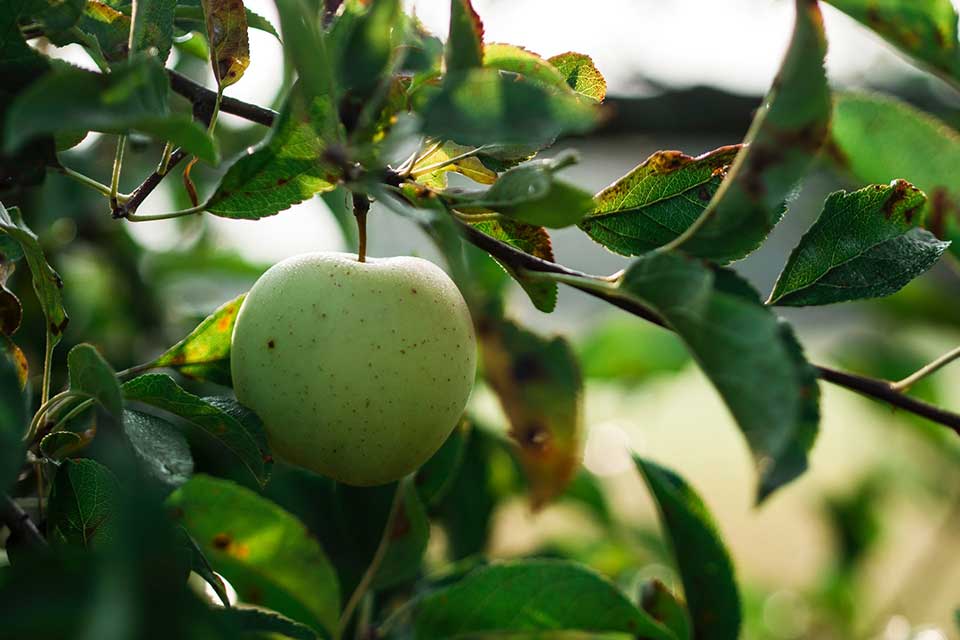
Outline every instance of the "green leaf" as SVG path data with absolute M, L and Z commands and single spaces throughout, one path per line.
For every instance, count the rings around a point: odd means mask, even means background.
M 81 42 L 95 58 L 101 58 L 106 62 L 115 62 L 125 59 L 129 52 L 129 34 L 132 27 L 131 18 L 108 4 L 90 0 L 87 4 L 78 26 L 79 30 L 93 38 L 92 42 Z
M 334 76 L 334 68 L 327 43 L 315 3 L 302 0 L 274 0 L 279 14 L 285 52 L 298 74 L 302 93 L 306 100 L 304 104 L 313 104 L 316 99 L 323 98 L 326 104 L 334 104 L 338 93 Z M 321 136 L 325 136 L 327 132 L 337 132 L 340 140 L 338 113 L 333 107 L 322 111 L 322 118 L 314 122 L 314 126 Z
M 238 458 L 248 469 L 260 484 L 264 485 L 269 478 L 272 461 L 260 423 L 247 411 L 245 415 L 235 402 L 220 398 L 200 398 L 182 389 L 169 376 L 161 374 L 147 374 L 133 379 L 123 385 L 123 391 L 127 400 L 143 403 L 177 416 L 208 435 Z
M 39 443 L 39 448 L 42 455 L 55 460 L 63 459 L 69 457 L 84 447 L 89 441 L 76 432 L 70 431 L 54 431 L 44 436 Z
M 175 26 L 184 31 L 196 31 L 205 32 L 205 20 L 203 10 L 199 4 L 199 0 L 193 0 L 197 2 L 197 6 L 186 6 L 182 3 L 176 7 L 175 18 Z M 280 40 L 280 34 L 271 22 L 264 17 L 246 8 L 245 12 L 248 27 L 262 31 L 271 35 Z
M 151 363 L 155 367 L 167 367 L 176 368 L 185 376 L 200 380 L 208 380 L 226 386 L 231 386 L 230 361 L 231 338 L 238 311 L 246 294 L 242 294 L 219 307 L 184 338 Z
M 37 237 L 24 222 L 18 208 L 5 209 L 0 202 L 0 230 L 19 243 L 31 272 L 33 287 L 47 322 L 47 330 L 55 344 L 59 342 L 68 323 L 68 318 L 64 309 L 61 290 L 63 285 L 60 277 L 47 261 Z
M 960 47 L 958 43 L 958 15 L 950 0 L 887 0 L 880 2 L 873 0 L 826 0 L 831 4 L 878 34 L 909 57 L 954 83 L 960 81 Z
M 119 383 L 112 368 L 92 345 L 81 343 L 71 349 L 68 355 L 68 363 L 70 390 L 81 392 L 95 399 L 108 411 L 114 416 L 120 417 L 123 406 L 123 399 Z
M 448 493 L 455 479 L 460 466 L 463 460 L 471 428 L 469 422 L 463 418 L 438 451 L 423 465 L 416 471 L 415 484 L 422 502 L 428 507 L 440 502 Z
M 5 492 L 15 480 L 24 461 L 25 453 L 25 446 L 21 439 L 27 430 L 29 419 L 27 411 L 27 402 L 15 363 L 6 353 L 0 353 L 0 492 Z
M 864 298 L 882 297 L 896 292 L 914 278 L 932 267 L 949 244 L 939 241 L 929 232 L 916 227 L 926 200 L 925 194 L 905 181 L 899 179 L 888 186 L 875 185 L 850 193 L 841 191 L 829 195 L 820 216 L 793 251 L 771 294 L 770 302 L 781 305 L 796 306 L 826 304 Z
M 116 526 L 116 513 L 119 502 L 120 485 L 115 475 L 108 468 L 91 459 L 67 459 L 60 464 L 53 481 L 48 502 L 48 527 L 51 540 L 59 543 L 89 547 L 95 547 L 109 543 L 119 535 Z
M 538 55 L 519 46 L 506 44 L 495 43 L 484 46 L 483 66 L 515 73 L 538 81 L 546 85 L 564 88 L 569 87 L 566 77 L 550 63 Z
M 299 83 L 294 86 L 268 136 L 255 151 L 241 157 L 230 167 L 207 204 L 207 211 L 222 217 L 248 219 L 257 219 L 275 214 L 320 193 L 334 189 L 338 178 L 337 169 L 324 160 L 324 152 L 338 137 L 333 131 L 319 132 L 315 126 L 337 112 L 329 97 L 317 97 L 309 111 Z
M 554 174 L 560 169 L 571 164 L 572 156 L 562 156 L 554 159 L 533 161 L 506 172 L 486 191 L 457 203 L 456 207 L 467 210 L 480 208 L 492 210 L 515 220 L 529 225 L 553 228 L 560 228 L 576 224 L 593 208 L 593 198 L 588 192 L 555 178 Z
M 373 581 L 372 589 L 384 589 L 412 581 L 420 573 L 430 534 L 430 524 L 424 505 L 416 488 L 409 483 L 400 483 L 398 490 L 403 491 L 402 501 L 392 530 L 388 533 L 389 543 L 386 553 Z
M 650 461 L 634 456 L 635 464 L 645 480 L 656 502 L 663 526 L 673 548 L 675 560 L 679 568 L 695 637 L 719 640 L 738 640 L 741 624 L 741 606 L 731 560 L 711 515 L 701 499 L 685 481 L 673 472 Z
M 276 612 L 260 608 L 242 607 L 217 608 L 217 615 L 224 619 L 240 633 L 242 637 L 266 637 L 275 638 L 279 636 L 296 640 L 314 640 L 318 637 L 316 632 L 311 628 Z M 324 632 L 323 637 L 332 637 Z
M 182 147 L 209 163 L 217 163 L 218 156 L 215 143 L 204 128 L 185 115 L 170 114 L 168 105 L 169 81 L 162 65 L 155 58 L 140 58 L 127 62 L 117 63 L 110 74 L 95 73 L 61 64 L 34 83 L 14 101 L 7 113 L 4 140 L 8 153 L 35 136 L 63 131 L 95 131 L 120 134 L 139 131 Z
M 568 85 L 576 92 L 581 95 L 601 103 L 605 99 L 607 86 L 604 78 L 588 55 L 572 52 L 567 52 L 547 59 L 563 76 Z
M 243 3 L 235 0 L 201 0 L 206 22 L 206 32 L 211 51 L 211 61 L 215 77 L 221 90 L 239 81 L 250 62 L 247 16 Z
M 85 0 L 36 0 L 27 3 L 27 11 L 34 20 L 44 26 L 46 31 L 55 31 L 68 29 L 77 23 L 84 8 Z
M 620 255 L 634 256 L 643 254 L 676 239 L 702 214 L 725 178 L 727 171 L 741 149 L 740 144 L 720 148 L 694 158 L 677 151 L 658 151 L 634 169 L 595 196 L 595 209 L 578 225 L 594 240 Z
M 738 155 L 726 179 L 695 226 L 679 245 L 685 251 L 696 256 L 724 262 L 742 258 L 760 245 L 782 216 L 784 201 L 807 171 L 826 138 L 830 119 L 830 95 L 824 68 L 826 44 L 819 4 L 805 0 L 796 0 L 796 24 L 791 43 L 778 75 L 761 111 L 757 115 L 745 139 L 749 146 Z
M 652 579 L 643 585 L 641 592 L 641 605 L 644 610 L 671 630 L 679 640 L 692 640 L 689 615 L 684 605 L 667 588 L 662 582 L 656 579 Z
M 762 501 L 774 490 L 799 476 L 807 468 L 807 454 L 816 436 L 819 417 L 818 400 L 819 395 L 815 371 L 805 360 L 789 326 L 783 323 L 761 304 L 755 291 L 732 271 L 704 265 L 701 261 L 672 253 L 654 253 L 633 262 L 611 290 L 615 295 L 634 299 L 654 309 L 681 338 L 706 375 L 717 388 L 748 441 L 759 471 L 757 501 Z
M 244 602 L 271 608 L 296 621 L 333 634 L 336 630 L 340 606 L 340 597 L 336 574 L 318 542 L 310 536 L 302 523 L 281 508 L 249 490 L 228 481 L 197 475 L 167 499 L 175 516 L 199 544 L 215 569 L 233 585 Z
M 563 492 L 573 477 L 580 462 L 584 431 L 582 397 L 582 380 L 576 358 L 569 344 L 561 337 L 546 339 L 509 321 L 491 318 L 489 322 L 481 323 L 479 336 L 486 379 L 498 396 L 511 425 L 510 436 L 519 445 L 519 455 L 528 476 L 532 502 L 535 508 L 542 506 Z
M 448 39 L 445 48 L 445 62 L 447 74 L 458 72 L 482 66 L 484 57 L 484 29 L 482 21 L 474 9 L 471 0 L 451 0 L 451 10 Z
M 338 60 L 340 85 L 343 90 L 353 92 L 357 98 L 369 98 L 388 71 L 393 50 L 391 35 L 392 30 L 397 23 L 400 10 L 397 0 L 380 0 L 371 4 L 370 8 L 356 17 Z
M 422 113 L 425 133 L 440 139 L 450 139 L 462 144 L 478 146 L 492 143 L 541 146 L 550 143 L 563 134 L 585 133 L 595 126 L 598 115 L 593 103 L 566 90 L 544 85 L 536 81 L 503 73 L 495 69 L 474 69 L 448 76 L 442 87 L 436 92 L 425 106 Z
M 412 174 L 416 176 L 418 182 L 436 189 L 444 189 L 447 185 L 447 172 L 455 172 L 461 174 L 480 184 L 493 184 L 497 179 L 497 173 L 488 168 L 474 155 L 452 161 L 450 160 L 471 152 L 474 148 L 446 141 L 442 145 L 420 158 L 412 168 Z M 428 173 L 420 173 L 439 164 L 444 165 Z
M 133 410 L 124 410 L 122 421 L 123 430 L 142 468 L 147 476 L 155 480 L 167 491 L 171 491 L 188 481 L 193 472 L 193 459 L 186 439 L 175 426 L 157 416 Z
M 884 184 L 899 178 L 905 179 L 925 192 L 930 197 L 922 217 L 923 225 L 941 239 L 960 240 L 960 189 L 957 185 L 954 167 L 960 166 L 960 135 L 950 126 L 928 114 L 892 98 L 873 95 L 844 93 L 837 96 L 834 105 L 831 155 L 843 170 L 852 174 L 861 182 Z M 950 250 L 960 256 L 960 243 L 954 243 Z M 915 150 L 907 155 L 903 149 Z
M 130 34 L 130 49 L 131 53 L 142 52 L 152 53 L 155 49 L 157 59 L 163 63 L 167 60 L 173 42 L 174 30 L 174 20 L 177 0 L 134 0 L 132 8 L 132 30 Z
M 550 236 L 544 228 L 507 219 L 474 223 L 474 226 L 486 234 L 538 258 L 552 262 L 554 258 Z M 520 284 L 536 308 L 545 313 L 550 313 L 555 309 L 558 295 L 556 283 L 527 277 L 523 272 L 519 272 L 506 263 L 497 261 L 501 267 Z
M 600 633 L 605 632 L 629 632 L 632 636 L 660 640 L 676 640 L 674 635 L 635 606 L 609 581 L 585 567 L 564 561 L 544 560 L 528 560 L 501 563 L 477 569 L 455 584 L 427 595 L 419 604 L 415 616 L 415 639 L 424 640 L 476 637 L 484 633 L 564 630 Z
M 673 374 L 683 369 L 690 361 L 689 354 L 677 336 L 647 323 L 638 323 L 635 318 L 616 314 L 598 323 L 584 335 L 577 349 L 585 377 L 599 379 L 612 383 L 630 385 L 643 382 L 655 376 Z

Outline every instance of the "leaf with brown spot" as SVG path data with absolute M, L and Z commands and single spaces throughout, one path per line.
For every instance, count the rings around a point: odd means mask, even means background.
M 212 67 L 220 90 L 239 81 L 250 62 L 247 17 L 242 0 L 201 0 L 205 16 L 207 34 L 210 45 Z
M 167 505 L 181 512 L 180 523 L 198 543 L 214 569 L 235 587 L 241 600 L 273 609 L 322 633 L 333 634 L 336 630 L 340 607 L 340 593 L 336 574 L 319 542 L 309 534 L 305 526 L 291 514 L 265 498 L 232 482 L 203 475 L 196 475 L 168 498 Z
M 720 148 L 696 157 L 688 156 L 679 151 L 658 151 L 624 176 L 594 196 L 595 208 L 578 226 L 594 240 L 620 255 L 634 256 L 643 254 L 676 239 L 703 213 L 725 177 L 728 169 L 742 148 L 740 144 Z
M 545 228 L 506 219 L 487 221 L 473 224 L 481 231 L 524 252 L 547 261 L 555 261 L 550 237 Z M 558 292 L 556 283 L 530 278 L 514 269 L 506 263 L 497 261 L 500 266 L 519 283 L 537 309 L 546 313 L 552 312 L 556 306 Z
M 470 0 L 451 0 L 451 9 L 448 38 L 445 47 L 445 60 L 447 73 L 481 67 L 483 63 L 484 53 L 484 29 L 482 21 L 474 9 Z
M 519 455 L 528 477 L 533 508 L 540 508 L 563 492 L 572 479 L 580 463 L 583 432 L 582 379 L 574 353 L 567 341 L 560 337 L 546 339 L 509 321 L 490 318 L 479 330 L 482 357 L 487 380 L 497 394 L 510 423 L 510 435 L 519 447 Z
M 207 380 L 227 386 L 231 386 L 230 367 L 230 354 L 232 333 L 237 314 L 246 294 L 242 294 L 218 308 L 183 339 L 151 363 L 153 367 L 169 367 L 179 369 L 182 374 L 198 380 Z
M 826 0 L 831 4 L 873 31 L 916 62 L 955 83 L 960 82 L 960 44 L 958 40 L 958 17 L 957 12 L 950 0 Z
M 19 243 L 32 275 L 33 287 L 41 306 L 52 342 L 56 344 L 61 340 L 63 331 L 67 326 L 68 318 L 63 305 L 62 292 L 62 279 L 47 261 L 37 237 L 24 222 L 19 210 L 15 208 L 7 209 L 0 202 L 0 230 Z
M 16 361 L 24 356 L 7 336 L 1 336 L 6 346 L 6 352 L 0 348 L 0 492 L 5 491 L 14 483 L 24 463 L 26 448 L 22 438 L 27 429 L 30 418 L 27 395 L 25 391 L 26 376 L 25 372 L 26 360 L 22 359 L 22 365 Z
M 569 86 L 577 93 L 598 102 L 602 102 L 605 98 L 607 89 L 606 80 L 588 55 L 574 52 L 568 52 L 551 57 L 548 60 L 561 74 Z
M 783 202 L 806 173 L 827 137 L 831 114 L 830 93 L 824 68 L 824 59 L 827 47 L 822 18 L 818 4 L 809 0 L 796 0 L 796 22 L 791 43 L 774 84 L 766 98 L 764 107 L 755 118 L 744 142 L 750 145 L 737 157 L 723 183 L 700 218 L 678 244 L 683 252 L 720 262 L 727 262 L 740 259 L 758 248 L 783 215 Z

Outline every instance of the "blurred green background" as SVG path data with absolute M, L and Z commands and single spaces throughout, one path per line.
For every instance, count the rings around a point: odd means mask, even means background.
M 520 497 L 507 501 L 496 513 L 491 552 L 502 557 L 538 552 L 572 556 L 634 588 L 650 576 L 678 585 L 657 531 L 652 504 L 626 454 L 627 447 L 674 467 L 699 491 L 717 519 L 735 561 L 746 603 L 746 639 L 869 638 L 892 640 L 955 638 L 954 611 L 960 604 L 960 441 L 945 430 L 824 384 L 823 421 L 808 473 L 758 510 L 752 507 L 753 466 L 741 436 L 716 393 L 671 335 L 576 292 L 562 289 L 558 310 L 549 317 L 534 310 L 519 289 L 511 299 L 511 314 L 540 331 L 565 333 L 578 345 L 587 379 L 585 467 L 599 478 L 615 525 L 604 522 L 606 512 L 566 501 L 533 515 Z M 609 118 L 596 136 L 568 141 L 546 155 L 577 148 L 582 161 L 565 175 L 584 187 L 599 190 L 659 149 L 678 149 L 693 155 L 740 140 L 779 62 L 790 27 L 791 3 L 765 0 L 655 2 L 594 0 L 590 18 L 583 18 L 575 1 L 477 0 L 489 41 L 509 41 L 548 56 L 572 49 L 590 53 L 610 82 Z M 61 176 L 50 174 L 41 190 L 5 197 L 5 205 L 19 205 L 62 276 L 71 322 L 55 361 L 61 373 L 69 346 L 82 340 L 97 345 L 118 370 L 147 360 L 182 336 L 215 307 L 243 291 L 274 261 L 307 250 L 344 250 L 348 245 L 326 200 L 318 198 L 258 223 L 201 216 L 139 225 L 112 221 L 104 199 Z M 814 361 L 888 379 L 902 377 L 960 342 L 960 271 L 946 262 L 890 299 L 786 312 Z M 935 80 L 912 69 L 854 23 L 825 6 L 832 51 L 828 67 L 835 85 L 891 92 L 956 124 L 960 100 Z M 819 212 L 824 195 L 839 188 L 856 187 L 823 169 L 812 175 L 768 243 L 736 268 L 763 291 L 768 291 L 792 247 Z M 243 81 L 227 94 L 266 105 L 275 104 L 283 79 L 280 46 L 267 34 L 251 31 L 252 65 Z M 372 255 L 417 254 L 440 261 L 427 238 L 409 223 L 375 206 L 369 222 Z M 557 261 L 593 273 L 615 272 L 625 263 L 574 229 L 553 233 Z M 43 323 L 24 271 L 10 281 L 25 306 L 25 321 L 17 337 L 37 373 L 42 359 Z M 115 146 L 110 136 L 93 134 L 62 157 L 65 165 L 103 180 L 107 177 Z M 121 187 L 128 192 L 155 166 L 160 150 L 152 141 L 130 140 Z M 960 366 L 916 386 L 916 396 L 960 411 Z M 265 129 L 225 115 L 218 130 L 225 159 L 259 141 Z M 175 175 L 141 209 L 146 213 L 190 206 Z M 503 429 L 505 421 L 492 394 L 480 387 L 471 402 L 484 423 Z M 212 86 L 207 65 L 179 48 L 172 60 L 177 69 Z M 426 24 L 442 32 L 447 2 L 424 0 L 413 3 Z M 218 170 L 198 165 L 192 174 L 201 193 L 208 193 Z M 277 22 L 268 0 L 245 0 L 248 7 Z M 72 46 L 62 53 L 73 62 L 91 66 Z M 432 558 L 439 558 L 444 542 L 439 534 L 432 538 Z

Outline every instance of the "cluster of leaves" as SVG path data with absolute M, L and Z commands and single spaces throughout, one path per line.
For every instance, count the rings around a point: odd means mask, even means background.
M 415 477 L 392 486 L 360 491 L 273 461 L 260 420 L 230 395 L 230 335 L 241 298 L 225 303 L 183 340 L 149 363 L 118 375 L 90 344 L 69 351 L 69 386 L 51 397 L 49 356 L 68 327 L 60 280 L 17 207 L 0 210 L 0 285 L 25 262 L 46 321 L 47 351 L 37 410 L 31 411 L 26 359 L 11 339 L 20 324 L 21 300 L 0 286 L 0 323 L 10 358 L 0 358 L 0 489 L 22 494 L 27 480 L 39 480 L 45 538 L 27 529 L 14 531 L 6 546 L 13 565 L 0 571 L 0 600 L 14 634 L 113 637 L 236 637 L 239 633 L 339 638 L 354 625 L 373 634 L 437 638 L 574 632 L 613 637 L 733 639 L 740 633 L 741 606 L 731 562 L 705 505 L 681 478 L 648 460 L 634 459 L 656 503 L 679 570 L 684 597 L 653 581 L 638 598 L 579 564 L 545 559 L 489 564 L 482 560 L 493 506 L 519 490 L 537 507 L 556 499 L 578 499 L 610 519 L 591 477 L 578 468 L 584 434 L 581 369 L 568 342 L 529 331 L 505 315 L 504 295 L 512 277 L 542 312 L 555 310 L 560 283 L 599 297 L 674 331 L 724 399 L 755 457 L 758 502 L 804 472 L 819 422 L 817 372 L 773 307 L 819 305 L 890 295 L 933 266 L 957 233 L 960 208 L 950 174 L 960 141 L 944 124 L 886 97 L 831 93 L 823 66 L 827 46 L 817 2 L 796 0 L 796 27 L 777 80 L 744 141 L 697 156 L 662 150 L 594 196 L 558 176 L 576 157 L 535 158 L 562 136 L 587 133 L 601 118 L 606 83 L 588 56 L 572 52 L 546 59 L 517 46 L 485 42 L 482 23 L 468 0 L 451 0 L 450 32 L 444 43 L 402 12 L 398 0 L 349 0 L 328 16 L 307 0 L 277 0 L 281 32 L 234 0 L 137 0 L 125 2 L 10 0 L 0 11 L 0 187 L 34 186 L 48 169 L 76 177 L 56 156 L 92 131 L 121 135 L 112 185 L 81 179 L 110 198 L 114 216 L 131 222 L 199 214 L 251 220 L 275 215 L 317 194 L 376 202 L 421 226 L 437 243 L 472 309 L 480 338 L 485 382 L 498 395 L 510 425 L 510 443 L 466 421 Z M 124 136 L 141 133 L 168 144 L 154 184 L 185 158 L 203 162 L 217 165 L 216 114 L 250 62 L 246 31 L 252 26 L 280 36 L 295 75 L 278 113 L 259 111 L 272 125 L 258 147 L 230 161 L 214 190 L 188 210 L 151 216 L 135 212 L 142 198 L 117 192 Z M 829 196 L 817 221 L 798 242 L 767 301 L 727 265 L 757 250 L 790 206 L 793 192 L 818 157 L 825 157 L 868 186 Z M 932 2 L 927 12 L 836 0 L 835 4 L 947 78 L 955 78 L 956 14 Z M 574 226 L 611 251 L 633 258 L 617 275 L 596 278 L 556 264 L 548 229 Z M 211 61 L 217 92 L 187 87 L 163 66 L 173 45 Z M 89 72 L 46 58 L 27 42 L 41 35 L 57 46 L 80 44 L 101 70 Z M 446 530 L 451 570 L 429 576 L 422 565 L 432 523 Z M 223 387 L 222 395 L 197 396 L 158 368 Z M 190 571 L 203 578 L 224 606 L 211 607 L 184 586 Z M 937 157 L 916 158 L 900 151 L 918 137 L 943 150 Z M 192 100 L 192 114 L 175 110 L 171 94 L 176 89 Z M 244 605 L 234 607 L 224 577 Z

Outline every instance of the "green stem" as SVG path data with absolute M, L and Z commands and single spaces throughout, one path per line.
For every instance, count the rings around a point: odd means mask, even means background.
M 111 187 L 95 180 L 81 173 L 66 167 L 60 167 L 58 170 L 61 174 L 74 180 L 96 191 L 107 198 L 111 197 Z M 129 199 L 128 195 L 118 193 L 116 197 L 119 203 L 124 203 Z
M 164 147 L 162 154 L 161 160 L 157 168 L 156 173 L 161 176 L 165 176 L 169 169 L 169 164 L 173 149 L 171 143 L 167 142 Z
M 51 332 L 47 329 L 46 336 L 41 393 L 41 406 L 47 403 L 49 399 L 51 380 L 52 357 L 53 353 L 54 345 Z
M 131 367 L 116 373 L 116 377 L 122 381 L 130 377 L 155 368 L 156 366 L 154 362 L 149 362 Z
M 385 557 L 390 544 L 390 539 L 403 503 L 403 499 L 407 489 L 411 482 L 412 476 L 407 476 L 398 483 L 386 524 L 377 548 L 370 563 L 346 605 L 340 618 L 335 638 L 341 639 L 357 607 L 369 589 Z
M 960 347 L 957 347 L 916 371 L 916 372 L 901 380 L 891 384 L 892 389 L 899 392 L 905 392 L 916 383 L 949 364 L 960 357 Z
M 66 414 L 59 418 L 51 431 L 55 431 L 59 430 L 59 427 L 89 408 L 94 402 L 94 398 L 88 398 L 88 399 L 80 403 Z
M 118 139 L 111 180 L 109 197 L 111 206 L 114 211 L 119 207 L 119 183 L 125 147 L 127 139 L 125 135 L 121 135 Z
M 77 397 L 86 397 L 86 394 L 70 390 L 66 390 L 54 396 L 40 406 L 32 419 L 27 431 L 24 437 L 24 441 L 30 443 L 35 436 L 45 416 L 54 412 L 64 401 Z
M 160 214 L 150 214 L 146 215 L 130 214 L 125 216 L 128 221 L 133 222 L 145 222 L 172 219 L 191 215 L 203 212 L 206 208 L 207 204 L 203 203 L 197 206 L 182 210 Z
M 412 155 L 409 160 L 399 167 L 397 171 L 400 176 L 405 178 L 409 176 L 416 164 L 433 153 L 444 144 L 444 140 L 439 140 L 432 143 L 428 146 L 419 150 Z
M 455 211 L 451 212 L 459 219 L 465 222 L 470 223 L 500 220 L 504 218 L 501 214 L 494 212 L 490 212 L 471 214 Z
M 483 145 L 481 146 L 434 164 L 425 166 L 410 172 L 410 177 L 416 178 L 453 164 L 459 161 L 476 155 L 489 147 L 491 145 Z

